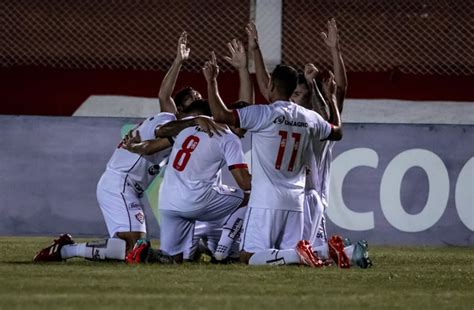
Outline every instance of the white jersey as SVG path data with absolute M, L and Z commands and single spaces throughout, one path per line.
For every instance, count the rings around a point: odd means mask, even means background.
M 181 131 L 175 140 L 161 186 L 159 197 L 159 208 L 165 210 L 186 211 L 194 211 L 204 208 L 208 203 L 208 197 L 212 188 L 220 183 L 220 170 L 226 163 L 230 170 L 237 168 L 242 168 L 247 167 L 245 161 L 241 143 L 239 138 L 228 129 L 221 136 L 215 135 L 211 138 L 207 133 L 201 131 L 196 127 L 190 127 Z
M 143 193 L 159 172 L 160 168 L 159 164 L 169 155 L 171 148 L 164 150 L 148 156 L 143 156 L 133 153 L 121 148 L 120 144 L 115 151 L 107 164 L 106 173 L 119 175 L 124 179 L 124 183 L 128 183 L 132 185 L 137 193 Z M 155 139 L 155 128 L 177 119 L 174 114 L 162 112 L 145 120 L 136 127 L 133 131 L 139 131 L 142 141 Z
M 323 139 L 327 138 L 331 131 L 331 125 L 315 112 L 308 110 L 290 102 L 278 101 L 268 105 L 256 105 L 236 110 L 238 114 L 241 128 L 248 129 L 252 134 L 252 189 L 249 206 L 253 208 L 266 208 L 297 211 L 303 211 L 305 180 L 304 166 L 307 162 L 307 158 L 311 153 L 310 144 L 314 144 L 315 150 Z
M 329 196 L 330 172 L 330 168 L 332 160 L 332 151 L 335 141 L 323 141 L 320 148 L 314 152 L 317 155 L 312 157 L 310 163 L 308 164 L 309 168 L 309 172 L 307 175 L 305 190 L 308 191 L 313 189 L 317 191 L 326 207 L 328 202 Z

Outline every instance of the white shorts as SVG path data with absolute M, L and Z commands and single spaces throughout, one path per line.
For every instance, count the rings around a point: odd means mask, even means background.
M 226 218 L 236 211 L 243 201 L 244 194 L 242 190 L 223 186 L 211 189 L 208 202 L 204 208 L 194 211 L 183 211 L 167 210 L 165 206 L 160 206 L 160 249 L 166 252 L 170 255 L 176 255 L 182 253 L 188 252 L 189 246 L 191 245 L 194 234 L 195 222 L 200 221 L 211 222 Z
M 97 199 L 105 221 L 109 234 L 111 238 L 115 237 L 118 232 L 142 232 L 146 233 L 146 225 L 144 211 L 144 204 L 136 191 L 129 185 L 125 183 L 124 179 L 117 175 L 104 173 L 97 184 Z
M 304 220 L 303 239 L 309 241 L 313 247 L 322 245 L 321 243 L 326 237 L 324 216 L 325 206 L 319 194 L 316 190 L 310 190 L 305 193 L 304 206 Z
M 299 241 L 302 239 L 303 227 L 303 212 L 299 211 L 280 210 L 260 208 L 253 208 L 249 206 L 243 226 L 243 231 L 241 237 L 241 250 L 252 253 L 268 249 L 294 249 Z

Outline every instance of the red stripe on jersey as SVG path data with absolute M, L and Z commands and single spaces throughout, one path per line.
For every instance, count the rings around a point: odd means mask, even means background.
M 228 170 L 239 169 L 247 169 L 248 167 L 246 163 L 240 163 L 242 164 L 238 164 L 232 165 L 228 167 L 230 169 Z
M 234 114 L 234 126 L 238 128 L 240 128 L 240 119 L 239 115 L 237 111 L 237 109 L 233 109 L 235 110 L 232 110 Z

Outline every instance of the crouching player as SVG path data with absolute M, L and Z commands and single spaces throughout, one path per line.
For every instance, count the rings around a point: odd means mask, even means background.
M 208 222 L 235 216 L 245 212 L 248 196 L 243 192 L 250 190 L 250 175 L 247 168 L 239 138 L 226 127 L 224 134 L 211 137 L 194 127 L 190 127 L 181 131 L 176 137 L 160 191 L 159 199 L 160 221 L 160 251 L 152 250 L 147 240 L 139 240 L 127 257 L 127 262 L 131 263 L 142 262 L 155 263 L 167 263 L 162 258 L 167 255 L 172 258 L 174 262 L 181 263 L 184 259 L 183 255 L 192 241 L 196 221 Z M 220 170 L 224 165 L 226 163 L 240 189 L 234 188 L 219 184 Z M 210 115 L 210 111 L 207 106 L 207 111 L 201 110 L 201 114 Z M 145 141 L 140 144 L 159 143 L 159 139 L 154 142 Z M 131 145 L 132 150 L 137 147 Z

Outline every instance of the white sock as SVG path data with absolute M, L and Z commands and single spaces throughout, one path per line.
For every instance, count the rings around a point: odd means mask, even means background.
M 317 253 L 318 257 L 323 260 L 325 260 L 329 258 L 329 251 L 328 244 L 326 243 L 320 246 L 314 247 L 313 246 L 313 251 Z
M 232 214 L 230 216 L 226 222 L 223 227 L 221 236 L 216 249 L 214 256 L 217 260 L 222 260 L 228 257 L 234 243 L 240 238 L 240 234 L 242 229 L 244 219 L 247 208 L 245 207 L 241 207 Z
M 94 260 L 105 260 L 109 259 L 116 260 L 124 260 L 125 258 L 126 243 L 124 240 L 115 238 L 108 239 L 85 243 L 77 243 L 70 245 L 64 245 L 61 250 L 61 257 L 64 259 L 75 257 L 81 257 Z
M 296 251 L 297 250 L 292 249 L 284 250 L 269 249 L 263 251 L 257 252 L 252 255 L 249 261 L 249 265 L 278 265 L 297 264 L 302 263 Z
M 349 245 L 351 246 L 344 247 L 344 251 L 345 253 L 349 259 L 350 260 L 352 260 L 353 253 L 355 246 L 353 245 Z

